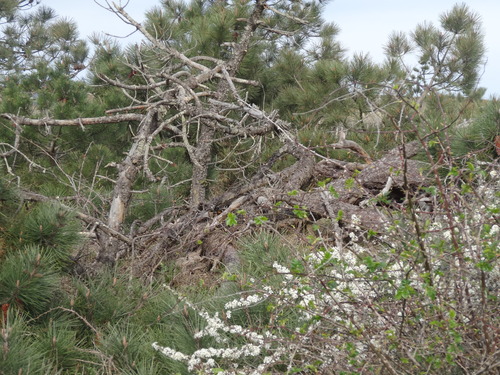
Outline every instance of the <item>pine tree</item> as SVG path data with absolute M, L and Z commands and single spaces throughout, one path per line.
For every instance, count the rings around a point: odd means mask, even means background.
M 55 11 L 43 6 L 37 6 L 32 9 L 26 9 L 36 4 L 32 1 L 20 1 L 11 9 L 1 33 L 2 43 L 0 49 L 0 110 L 26 116 L 72 118 L 90 112 L 87 97 L 87 91 L 83 83 L 72 79 L 85 69 L 89 51 L 85 42 L 79 39 L 75 23 L 57 17 Z M 54 129 L 48 126 L 43 129 L 26 128 L 22 135 L 12 122 L 2 121 L 0 136 L 4 140 L 18 147 L 26 157 L 4 159 L 12 173 L 23 172 L 24 167 L 30 168 L 34 159 L 41 153 L 46 156 L 35 163 L 43 168 L 54 164 L 67 149 L 82 144 L 77 141 L 70 145 L 62 140 L 63 136 L 61 129 Z M 2 146 L 1 151 L 2 155 L 10 155 L 15 151 Z M 32 142 L 30 147 L 26 142 L 21 142 L 21 137 Z M 67 132 L 74 135 L 74 130 Z
M 2 45 L 0 49 L 0 68 L 3 75 L 21 74 L 25 75 L 47 65 L 58 66 L 65 70 L 67 74 L 75 74 L 85 69 L 85 61 L 88 54 L 88 50 L 84 41 L 78 39 L 76 24 L 63 19 L 58 20 L 55 11 L 44 6 L 38 6 L 32 11 L 20 11 L 23 1 L 13 9 L 11 7 L 7 17 L 7 23 L 2 31 Z
M 472 11 L 464 4 L 457 4 L 448 12 L 441 14 L 440 19 L 440 28 L 430 23 L 419 24 L 410 35 L 394 32 L 385 48 L 388 58 L 397 64 L 401 63 L 403 58 L 408 54 L 415 53 L 418 63 L 411 71 L 403 69 L 403 64 L 399 66 L 406 74 L 407 83 L 418 97 L 417 103 L 422 104 L 425 98 L 429 93 L 438 91 L 453 92 L 461 92 L 467 95 L 472 95 L 477 88 L 480 70 L 484 60 L 485 46 L 479 16 Z

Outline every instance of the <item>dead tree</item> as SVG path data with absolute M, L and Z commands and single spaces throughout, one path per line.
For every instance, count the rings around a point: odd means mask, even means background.
M 386 222 L 383 213 L 368 202 L 379 194 L 386 194 L 402 183 L 396 173 L 404 167 L 415 171 L 413 182 L 416 186 L 425 180 L 416 172 L 421 165 L 403 158 L 398 150 L 391 151 L 385 158 L 375 161 L 357 144 L 342 137 L 333 147 L 350 149 L 357 153 L 367 164 L 347 163 L 322 157 L 299 143 L 290 129 L 291 125 L 280 119 L 276 112 L 267 112 L 245 100 L 245 86 L 259 86 L 258 82 L 237 77 L 237 73 L 259 29 L 267 27 L 263 21 L 267 12 L 278 12 L 269 7 L 266 0 L 257 0 L 228 56 L 225 60 L 204 56 L 189 56 L 150 34 L 144 26 L 137 22 L 121 7 L 113 3 L 109 8 L 143 34 L 147 41 L 136 49 L 134 62 L 126 62 L 143 83 L 135 85 L 97 72 L 98 77 L 104 82 L 121 90 L 131 101 L 131 106 L 109 110 L 106 116 L 67 120 L 47 119 L 31 119 L 10 114 L 1 114 L 13 123 L 18 130 L 13 150 L 17 150 L 19 138 L 23 126 L 87 126 L 131 122 L 135 123 L 135 134 L 126 156 L 115 164 L 117 175 L 111 195 L 106 219 L 93 218 L 81 212 L 80 218 L 96 223 L 101 245 L 96 261 L 112 266 L 123 248 L 128 249 L 132 244 L 144 249 L 142 264 L 153 270 L 156 263 L 165 256 L 165 249 L 188 251 L 200 250 L 213 254 L 215 250 L 206 248 L 211 243 L 227 243 L 220 248 L 216 257 L 236 258 L 224 221 L 227 214 L 241 207 L 253 214 L 274 215 L 272 207 L 277 202 L 285 202 L 279 217 L 286 217 L 286 210 L 298 205 L 314 216 L 332 218 L 341 210 L 347 219 L 356 214 L 366 228 L 380 230 Z M 159 179 L 150 169 L 150 161 L 157 151 L 166 147 L 181 147 L 185 149 L 192 165 L 190 195 L 187 205 L 175 213 L 170 209 L 146 221 L 133 233 L 127 233 L 123 226 L 133 194 L 133 186 L 140 172 L 153 183 Z M 283 146 L 246 181 L 237 183 L 221 195 L 207 197 L 207 179 L 215 142 L 221 138 L 228 140 L 264 136 L 268 134 L 278 134 Z M 310 189 L 311 182 L 321 177 L 333 179 L 326 188 L 335 191 L 337 195 L 326 194 L 324 189 Z M 274 164 L 286 154 L 295 158 L 295 163 L 281 171 L 272 171 Z M 406 152 L 407 159 L 416 153 L 418 144 L 408 144 Z M 156 53 L 156 60 L 163 63 L 149 67 L 145 58 Z M 354 177 L 356 183 L 349 188 L 345 187 L 346 180 Z M 167 142 L 158 138 L 161 133 L 171 134 Z M 291 35 L 282 31 L 267 29 L 268 33 Z M 301 23 L 305 21 L 284 15 L 290 21 Z M 189 132 L 192 127 L 198 128 L 196 138 Z M 165 224 L 157 226 L 162 219 Z
M 218 137 L 235 138 L 262 136 L 273 131 L 275 127 L 271 121 L 262 122 L 255 116 L 262 116 L 261 111 L 256 111 L 240 97 L 240 87 L 247 85 L 259 86 L 257 82 L 236 77 L 238 70 L 249 49 L 258 28 L 265 26 L 262 20 L 265 11 L 269 11 L 265 0 L 257 0 L 227 58 L 223 60 L 205 56 L 190 57 L 149 33 L 144 26 L 137 22 L 119 5 L 107 3 L 110 10 L 116 13 L 121 19 L 135 27 L 145 37 L 146 42 L 137 47 L 135 63 L 128 62 L 131 68 L 144 82 L 139 85 L 133 85 L 115 78 L 111 78 L 97 72 L 98 77 L 108 84 L 122 90 L 131 101 L 131 105 L 124 108 L 116 108 L 108 111 L 108 116 L 67 120 L 49 119 L 31 119 L 11 114 L 1 114 L 14 124 L 18 130 L 12 152 L 17 150 L 22 126 L 87 126 L 131 121 L 135 123 L 135 136 L 124 159 L 113 164 L 117 169 L 118 176 L 115 182 L 105 225 L 113 231 L 124 233 L 122 227 L 132 196 L 132 187 L 140 171 L 153 182 L 158 178 L 150 170 L 149 163 L 156 150 L 166 147 L 184 147 L 192 164 L 192 173 L 189 204 L 189 210 L 197 210 L 206 200 L 207 179 L 214 143 Z M 106 264 L 113 264 L 119 250 L 117 239 L 104 232 L 98 260 Z M 157 61 L 165 62 L 158 66 L 149 67 L 144 58 L 156 54 Z M 158 135 L 163 132 L 169 132 L 172 140 L 168 142 L 159 142 Z M 194 126 L 198 128 L 195 140 L 189 133 L 189 128 Z M 238 121 L 233 112 L 241 110 L 244 114 Z

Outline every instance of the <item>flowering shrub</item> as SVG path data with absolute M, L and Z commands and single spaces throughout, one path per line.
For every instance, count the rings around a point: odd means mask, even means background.
M 172 359 L 186 363 L 190 372 L 228 374 L 303 373 L 341 374 L 494 373 L 500 366 L 498 355 L 498 330 L 499 302 L 495 293 L 500 281 L 498 266 L 500 193 L 497 188 L 500 181 L 495 165 L 481 169 L 471 164 L 462 170 L 452 170 L 448 176 L 447 194 L 449 206 L 444 210 L 440 204 L 427 211 L 414 209 L 414 216 L 403 212 L 385 232 L 375 237 L 358 229 L 356 217 L 351 218 L 352 228 L 343 236 L 346 240 L 342 248 L 328 246 L 322 237 L 311 241 L 324 245 L 310 248 L 309 252 L 285 265 L 274 262 L 273 267 L 276 280 L 271 277 L 258 281 L 251 279 L 246 290 L 240 297 L 226 303 L 222 312 L 210 313 L 186 302 L 206 322 L 206 326 L 194 334 L 195 338 L 212 337 L 215 346 L 185 353 L 154 343 L 153 348 Z M 248 310 L 256 306 L 265 306 L 269 316 L 264 325 L 233 324 L 234 313 Z M 428 189 L 436 203 L 441 199 L 434 189 Z

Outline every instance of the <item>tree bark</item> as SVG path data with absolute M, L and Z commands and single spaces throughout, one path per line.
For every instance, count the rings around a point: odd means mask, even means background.
M 193 164 L 192 179 L 192 183 L 190 193 L 190 207 L 197 209 L 202 203 L 206 201 L 206 194 L 209 163 L 211 162 L 212 154 L 212 147 L 214 140 L 215 128 L 202 123 L 200 130 L 200 135 L 194 154 L 196 160 L 192 160 Z
M 126 157 L 118 166 L 118 177 L 114 186 L 110 208 L 108 215 L 107 226 L 114 231 L 121 232 L 123 223 L 127 212 L 132 194 L 132 188 L 138 173 L 142 167 L 144 162 L 144 157 L 148 144 L 147 139 L 151 132 L 157 125 L 157 114 L 155 110 L 150 109 L 140 123 L 138 128 L 137 133 Z M 114 237 L 111 236 L 106 238 L 97 256 L 97 261 L 107 265 L 113 265 L 116 259 L 116 255 L 119 249 L 119 241 Z
M 133 121 L 141 121 L 144 117 L 144 115 L 131 113 L 106 116 L 89 118 L 65 119 L 56 119 L 50 118 L 34 119 L 7 113 L 0 114 L 1 117 L 8 119 L 19 125 L 30 126 L 35 126 L 39 127 L 44 126 L 60 126 L 83 127 L 91 125 L 96 125 L 109 124 Z

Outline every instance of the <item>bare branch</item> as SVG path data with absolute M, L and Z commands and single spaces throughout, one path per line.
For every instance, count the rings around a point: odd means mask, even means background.
M 269 10 L 276 14 L 289 19 L 293 21 L 303 25 L 307 25 L 308 23 L 308 22 L 302 19 L 280 11 L 267 5 L 264 6 L 264 7 Z
M 324 146 L 325 147 L 327 147 L 337 149 L 347 149 L 351 150 L 355 152 L 361 157 L 365 160 L 366 163 L 372 163 L 373 161 L 370 155 L 357 143 L 351 140 L 345 140 L 345 139 L 340 142 Z
M 153 45 L 162 50 L 166 52 L 167 54 L 177 58 L 187 65 L 203 72 L 209 72 L 212 70 L 205 66 L 197 63 L 175 49 L 170 47 L 165 44 L 161 42 L 150 34 L 140 23 L 136 21 L 125 11 L 123 7 L 119 6 L 113 2 L 112 4 L 118 13 L 126 19 L 129 23 L 137 28 Z
M 146 116 L 139 114 L 122 114 L 118 115 L 89 118 L 65 119 L 54 119 L 50 118 L 38 119 L 33 119 L 6 113 L 2 113 L 0 117 L 8 119 L 18 125 L 33 126 L 82 126 L 106 124 L 134 121 L 140 121 Z
M 0 157 L 4 158 L 9 156 L 13 154 L 19 150 L 19 146 L 21 135 L 22 129 L 21 125 L 20 127 L 14 120 L 12 125 L 16 128 L 15 129 L 14 133 L 15 133 L 14 143 L 13 145 L 1 143 L 0 145 L 9 146 L 11 149 L 2 153 L 0 153 Z
M 144 85 L 131 85 L 125 84 L 119 81 L 115 80 L 112 79 L 103 74 L 99 73 L 98 72 L 97 76 L 104 81 L 112 85 L 113 86 L 123 88 L 127 90 L 136 91 L 148 91 L 158 87 L 161 87 L 166 85 L 165 81 L 153 83 L 151 83 Z

